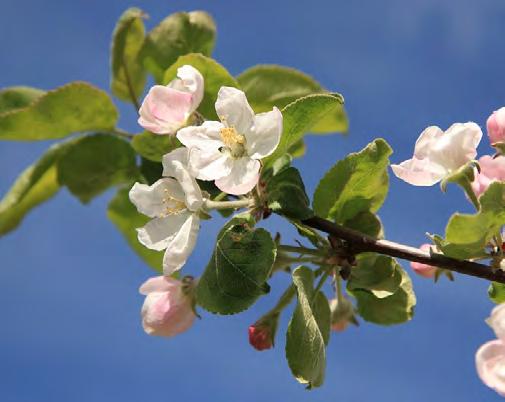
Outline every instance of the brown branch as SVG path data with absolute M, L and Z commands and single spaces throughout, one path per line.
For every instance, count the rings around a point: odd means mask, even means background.
M 463 274 L 486 279 L 505 284 L 505 272 L 500 270 L 495 271 L 486 265 L 466 260 L 460 260 L 448 257 L 441 254 L 431 254 L 416 248 L 385 240 L 378 240 L 372 237 L 334 223 L 325 219 L 316 216 L 305 220 L 301 222 L 306 225 L 346 241 L 350 244 L 352 250 L 357 253 L 362 252 L 373 252 L 410 261 L 422 263 L 442 268 Z

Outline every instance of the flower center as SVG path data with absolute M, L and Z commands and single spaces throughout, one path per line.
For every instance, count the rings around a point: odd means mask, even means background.
M 237 132 L 235 128 L 233 126 L 229 127 L 223 127 L 220 131 L 220 135 L 222 140 L 226 147 L 230 152 L 232 156 L 236 158 L 241 157 L 245 154 L 245 145 L 246 141 L 245 137 Z
M 186 204 L 183 202 L 176 199 L 169 194 L 168 193 L 168 189 L 164 189 L 165 196 L 162 200 L 164 207 L 161 217 L 165 217 L 171 215 L 175 215 L 180 213 L 187 209 Z

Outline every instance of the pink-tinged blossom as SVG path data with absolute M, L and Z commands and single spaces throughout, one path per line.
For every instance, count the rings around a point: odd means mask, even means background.
M 500 143 L 505 143 L 505 107 L 502 107 L 490 115 L 487 121 L 487 131 L 489 139 L 491 144 Z
M 475 179 L 472 183 L 472 188 L 476 196 L 478 197 L 486 191 L 490 184 L 496 181 L 505 181 L 505 156 L 499 156 L 495 158 L 487 155 L 481 157 L 478 161 L 481 169 L 480 173 L 476 173 Z
M 278 146 L 281 136 L 283 119 L 281 113 L 275 106 L 272 111 L 255 115 L 246 98 L 245 93 L 233 87 L 221 87 L 215 105 L 217 114 L 221 121 L 207 121 L 200 126 L 194 126 L 186 127 L 178 131 L 177 136 L 181 143 L 190 149 L 189 165 L 199 180 L 215 180 L 216 187 L 229 194 L 240 195 L 250 192 L 258 182 L 261 164 L 260 160 L 272 154 Z
M 499 304 L 498 306 L 494 307 L 489 318 L 486 321 L 493 330 L 498 339 L 502 339 L 505 343 L 505 304 Z
M 397 177 L 412 185 L 421 186 L 429 186 L 433 185 L 457 170 L 476 157 L 477 153 L 476 149 L 482 137 L 482 132 L 479 126 L 471 121 L 467 123 L 457 123 L 452 125 L 449 129 L 444 132 L 438 127 L 434 126 L 429 127 L 423 131 L 416 142 L 414 152 L 413 158 L 396 165 L 391 166 L 394 173 Z
M 347 298 L 342 298 L 340 301 L 336 298 L 329 301 L 330 308 L 331 312 L 331 328 L 333 331 L 340 332 L 344 331 L 350 323 L 357 325 L 356 319 L 354 315 L 354 308 L 351 302 Z
M 182 281 L 166 276 L 158 276 L 147 280 L 140 288 L 139 292 L 146 296 L 141 312 L 143 327 L 147 334 L 159 336 L 171 337 L 186 331 L 190 328 L 193 323 L 195 316 L 192 306 L 192 301 L 191 297 L 185 290 L 185 285 Z
M 177 70 L 177 78 L 172 81 L 166 86 L 156 85 L 151 88 L 145 98 L 139 111 L 140 116 L 138 122 L 143 128 L 157 134 L 173 134 L 180 128 L 184 126 L 191 115 L 198 107 L 203 97 L 204 81 L 200 72 L 190 65 L 184 65 Z
M 417 274 L 426 278 L 432 278 L 434 277 L 437 270 L 437 268 L 433 266 L 430 265 L 417 262 L 410 262 L 411 267 L 414 271 Z M 432 245 L 428 244 L 424 244 L 419 247 L 423 251 L 429 252 L 431 249 Z
M 499 339 L 487 342 L 478 349 L 475 357 L 477 372 L 480 378 L 486 386 L 490 387 L 502 396 L 505 396 L 505 344 Z

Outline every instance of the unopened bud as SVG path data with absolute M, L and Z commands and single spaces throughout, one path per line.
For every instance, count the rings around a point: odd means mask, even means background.
M 279 314 L 267 314 L 255 323 L 248 328 L 249 342 L 256 350 L 260 351 L 272 348 L 274 345 L 274 340 L 278 322 Z
M 338 332 L 345 330 L 350 323 L 358 325 L 355 315 L 354 307 L 348 299 L 343 298 L 339 301 L 338 299 L 333 299 L 330 301 L 331 317 L 331 329 Z

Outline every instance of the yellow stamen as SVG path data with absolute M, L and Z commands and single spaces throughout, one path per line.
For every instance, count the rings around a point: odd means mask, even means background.
M 245 143 L 245 137 L 237 132 L 235 128 L 232 126 L 230 127 L 225 127 L 220 130 L 221 139 L 226 146 L 230 148 L 234 148 L 237 145 L 244 145 Z
M 161 213 L 161 217 L 165 217 L 170 215 L 174 215 L 178 214 L 183 211 L 187 208 L 185 203 L 176 199 L 170 195 L 168 193 L 168 189 L 164 189 L 165 196 L 162 200 L 163 204 L 167 204 L 162 214 Z

